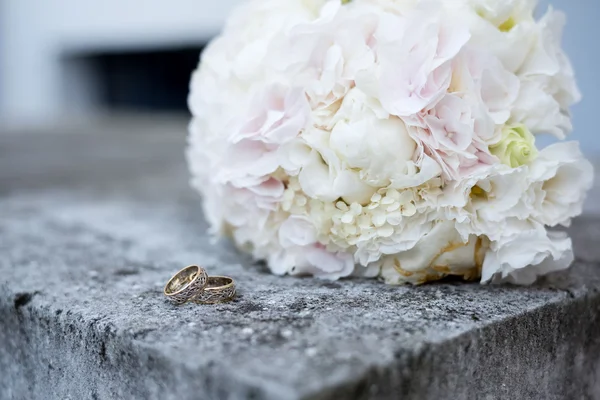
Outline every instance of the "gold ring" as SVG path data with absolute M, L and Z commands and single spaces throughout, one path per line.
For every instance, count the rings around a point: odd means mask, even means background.
M 208 280 L 208 276 L 204 268 L 195 265 L 191 265 L 182 269 L 178 272 L 169 280 L 164 289 L 164 295 L 172 302 L 176 304 L 182 304 L 193 299 L 200 294 L 207 284 Z
M 234 280 L 232 278 L 224 276 L 209 276 L 208 281 L 206 285 L 199 295 L 194 298 L 193 301 L 200 304 L 211 304 L 227 302 L 232 300 L 236 294 L 236 288 Z

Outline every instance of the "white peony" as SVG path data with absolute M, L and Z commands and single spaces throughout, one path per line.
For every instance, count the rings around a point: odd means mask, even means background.
M 382 262 L 381 276 L 389 283 L 396 283 L 408 282 L 417 284 L 441 278 L 448 275 L 462 276 L 466 279 L 480 278 L 484 255 L 487 249 L 487 243 L 475 236 L 470 237 L 465 240 L 457 231 L 452 221 L 438 222 L 416 245 L 409 250 L 393 255 L 385 257 Z
M 414 140 L 409 135 L 407 126 L 400 118 L 389 115 L 379 107 L 370 105 L 378 101 L 368 98 L 360 89 L 354 88 L 345 97 L 338 111 L 333 117 L 334 124 L 331 130 L 329 141 L 329 146 L 335 153 L 335 157 L 339 159 L 349 167 L 359 171 L 359 177 L 376 188 L 389 186 L 391 182 L 400 180 L 407 174 L 413 163 L 413 156 L 417 146 Z
M 540 275 L 566 268 L 572 260 L 571 242 L 564 234 L 547 231 L 547 227 L 566 224 L 581 212 L 585 194 L 591 185 L 593 170 L 574 143 L 560 143 L 538 150 L 534 134 L 550 133 L 562 139 L 571 128 L 569 107 L 580 98 L 569 61 L 560 46 L 563 15 L 551 10 L 538 22 L 533 18 L 534 0 L 351 0 L 249 0 L 232 15 L 222 34 L 208 46 L 191 80 L 189 102 L 192 115 L 187 155 L 194 187 L 204 196 L 203 208 L 214 234 L 229 236 L 242 249 L 267 262 L 273 273 L 337 279 L 349 276 L 380 277 L 393 284 L 408 283 L 418 284 L 452 275 L 489 282 L 507 281 L 529 285 Z

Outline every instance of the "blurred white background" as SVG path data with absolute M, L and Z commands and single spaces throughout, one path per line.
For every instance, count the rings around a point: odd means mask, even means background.
M 0 0 L 0 86 L 1 90 L 0 115 L 9 121 L 39 121 L 73 112 L 93 112 L 98 102 L 98 86 L 90 65 L 76 56 L 106 52 L 119 53 L 158 50 L 188 46 L 201 46 L 219 31 L 228 13 L 239 0 L 103 0 L 99 1 L 83 0 Z
M 128 93 L 121 93 L 119 89 L 125 87 L 130 91 L 140 91 L 139 97 L 148 97 L 143 86 L 129 84 L 141 74 L 144 64 L 161 71 L 146 76 L 145 81 L 157 83 L 168 73 L 178 75 L 178 90 L 165 95 L 183 97 L 174 107 L 183 110 L 185 93 L 184 84 L 202 46 L 216 34 L 233 6 L 243 0 L 101 0 L 0 0 L 0 118 L 6 123 L 45 123 L 56 118 L 78 114 L 92 114 L 112 104 L 137 104 Z M 588 154 L 600 152 L 600 141 L 596 137 L 596 109 L 600 104 L 600 81 L 598 69 L 600 43 L 600 0 L 540 0 L 540 12 L 551 4 L 567 13 L 568 19 L 564 40 L 565 46 L 574 63 L 585 100 L 574 108 L 575 131 L 572 138 L 580 140 L 584 149 Z M 181 62 L 185 67 L 166 69 L 172 62 Z M 167 102 L 153 104 L 154 109 L 174 104 Z M 168 53 L 178 49 L 186 49 L 187 53 Z M 106 95 L 105 85 L 113 87 L 112 92 Z M 137 58 L 134 54 L 147 54 Z M 113 74 L 120 79 L 112 79 Z

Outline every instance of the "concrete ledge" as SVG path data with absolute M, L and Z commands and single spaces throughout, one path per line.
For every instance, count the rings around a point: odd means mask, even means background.
M 421 287 L 388 287 L 377 282 L 354 280 L 331 282 L 270 276 L 225 244 L 209 243 L 196 196 L 188 190 L 182 157 L 183 135 L 166 139 L 151 133 L 123 141 L 115 128 L 115 135 L 90 135 L 73 149 L 69 135 L 54 134 L 45 146 L 33 146 L 35 135 L 0 137 L 9 157 L 0 157 L 0 249 L 0 398 L 15 399 L 387 399 L 600 399 L 600 250 L 597 245 L 600 221 L 594 214 L 577 220 L 572 228 L 578 260 L 570 272 L 553 275 L 531 288 L 481 286 L 450 281 Z M 189 263 L 205 264 L 213 274 L 229 274 L 237 279 L 241 292 L 235 303 L 213 306 L 172 306 L 161 298 L 162 285 L 174 271 Z

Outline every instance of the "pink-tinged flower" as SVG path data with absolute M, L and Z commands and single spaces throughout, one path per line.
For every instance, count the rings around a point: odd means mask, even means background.
M 500 61 L 489 52 L 483 49 L 466 46 L 456 58 L 453 63 L 453 77 L 449 91 L 463 97 L 468 94 L 473 97 L 472 104 L 474 108 L 480 107 L 482 113 L 486 113 L 493 124 L 502 125 L 506 123 L 511 114 L 511 110 L 519 94 L 520 82 L 518 77 L 504 67 Z M 477 133 L 482 139 L 487 141 L 491 139 L 494 133 L 495 127 L 489 123 L 484 126 L 480 126 Z
M 269 144 L 282 144 L 296 137 L 305 126 L 309 118 L 310 109 L 302 88 L 285 86 L 280 84 L 272 84 L 252 99 L 248 114 L 243 117 L 244 122 L 239 130 L 231 135 L 230 139 L 231 143 L 237 143 L 245 139 L 263 142 Z
M 241 126 L 229 136 L 229 145 L 220 163 L 217 180 L 224 182 L 229 182 L 238 187 L 247 187 L 261 183 L 268 179 L 270 174 L 276 171 L 279 166 L 277 152 L 281 146 L 297 137 L 310 120 L 308 103 L 303 90 L 275 84 L 269 86 L 255 97 L 250 106 L 248 113 L 244 115 Z
M 477 103 L 473 104 L 454 94 L 447 94 L 432 109 L 418 116 L 417 121 L 418 125 L 409 131 L 415 140 L 423 145 L 424 153 L 436 160 L 441 167 L 444 178 L 450 180 L 459 180 L 474 173 L 479 169 L 497 162 L 496 158 L 490 154 L 488 147 L 478 134 L 478 130 L 493 129 L 493 123 L 490 124 L 489 116 L 478 107 Z
M 570 65 L 559 44 L 562 18 L 551 11 L 538 23 L 532 14 L 535 0 L 377 0 L 251 0 L 237 12 L 223 32 L 203 53 L 201 65 L 192 78 L 189 102 L 192 113 L 188 157 L 194 187 L 204 195 L 204 210 L 214 232 L 230 236 L 239 247 L 266 261 L 274 274 L 306 274 L 334 280 L 351 274 L 383 277 L 390 283 L 421 283 L 454 273 L 471 279 L 482 272 L 483 282 L 505 279 L 527 284 L 546 272 L 567 267 L 573 256 L 568 238 L 546 231 L 546 226 L 568 223 L 579 212 L 592 179 L 592 168 L 573 144 L 552 145 L 538 152 L 532 133 L 549 132 L 561 137 L 572 127 L 568 108 L 579 96 Z
M 270 215 L 281 201 L 284 190 L 284 184 L 274 179 L 270 179 L 260 184 L 249 188 L 237 188 L 230 184 L 223 185 L 193 180 L 192 184 L 203 193 L 203 207 L 211 228 L 211 232 L 223 234 L 233 230 L 232 234 L 238 246 L 242 247 L 248 243 L 252 243 L 258 247 L 266 246 L 271 240 L 276 231 L 274 227 L 269 226 Z
M 354 261 L 351 254 L 328 251 L 325 246 L 317 242 L 316 228 L 305 218 L 298 216 L 291 216 L 281 224 L 278 235 L 283 251 L 272 255 L 269 260 L 274 272 L 280 274 L 289 273 L 293 275 L 313 275 L 320 278 L 333 280 L 350 275 L 354 269 Z
M 375 61 L 373 35 L 377 25 L 377 16 L 364 10 L 356 11 L 348 7 L 342 7 L 339 2 L 331 1 L 325 4 L 318 19 L 310 23 L 298 24 L 279 40 L 274 42 L 273 61 L 277 70 L 282 71 L 296 83 L 303 86 L 313 109 L 325 109 L 341 99 L 354 85 L 354 80 L 358 71 L 371 68 Z
M 491 154 L 488 146 L 496 142 L 502 126 L 509 118 L 511 108 L 518 94 L 519 80 L 515 75 L 507 71 L 499 61 L 486 52 L 465 47 L 453 61 L 453 70 L 452 83 L 448 92 L 433 106 L 405 119 L 415 128 L 411 130 L 414 139 L 422 144 L 425 152 L 439 163 L 443 171 L 444 178 L 448 180 L 459 180 L 474 174 L 480 169 L 498 162 L 497 158 Z
M 387 14 L 382 15 L 375 35 L 378 66 L 374 71 L 363 71 L 357 75 L 357 84 L 363 91 L 380 99 L 382 105 L 390 114 L 402 117 L 412 115 L 430 107 L 443 97 L 450 85 L 452 76 L 452 60 L 467 42 L 470 36 L 468 30 L 460 26 L 450 24 L 442 19 L 442 12 L 422 7 L 402 16 Z

